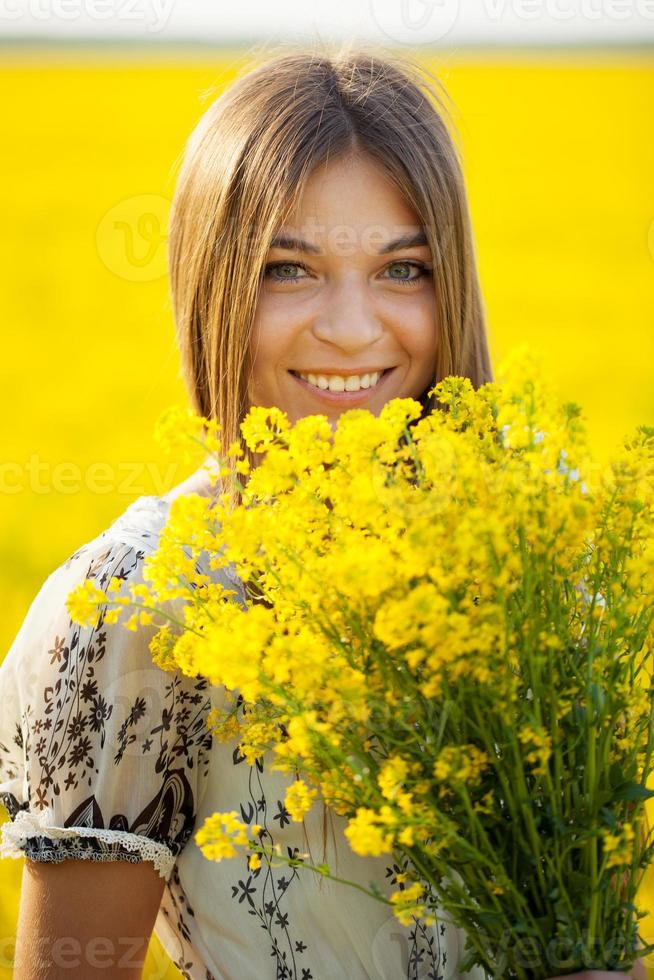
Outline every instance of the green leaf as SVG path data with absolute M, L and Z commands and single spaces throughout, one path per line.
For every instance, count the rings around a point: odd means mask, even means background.
M 573 918 L 570 913 L 567 902 L 560 900 L 554 903 L 554 910 L 557 920 L 558 921 L 569 925 L 573 922 Z
M 602 817 L 605 824 L 613 831 L 615 831 L 617 826 L 617 818 L 614 812 L 606 807 L 602 806 L 599 811 L 599 813 Z
M 502 913 L 495 911 L 487 910 L 489 911 L 480 911 L 476 914 L 479 920 L 484 926 L 494 927 L 497 923 L 502 921 L 504 917 Z
M 615 762 L 610 766 L 609 773 L 609 782 L 612 789 L 616 788 L 620 785 L 625 782 L 625 775 L 621 763 Z
M 596 710 L 601 713 L 605 707 L 606 701 L 606 696 L 602 687 L 596 683 L 592 683 L 590 686 L 590 691 L 591 701 Z
M 616 788 L 613 798 L 615 800 L 621 800 L 632 801 L 645 800 L 654 797 L 654 789 L 649 789 L 643 784 L 632 782 L 625 782 Z

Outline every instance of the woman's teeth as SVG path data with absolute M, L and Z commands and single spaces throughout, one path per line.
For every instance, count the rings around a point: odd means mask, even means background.
M 374 386 L 385 372 L 381 371 L 361 376 L 353 375 L 350 376 L 302 374 L 298 372 L 294 372 L 301 378 L 314 386 L 324 390 L 328 390 L 336 392 L 351 391 L 357 391 L 362 388 L 367 389 Z

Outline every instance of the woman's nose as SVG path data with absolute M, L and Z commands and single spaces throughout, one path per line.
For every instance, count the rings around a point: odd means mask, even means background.
M 370 293 L 369 287 L 364 283 L 350 283 L 332 287 L 325 298 L 324 304 L 315 315 L 312 327 L 314 334 L 319 340 L 336 345 L 346 350 L 357 350 L 365 348 L 374 343 L 383 334 L 383 325 Z

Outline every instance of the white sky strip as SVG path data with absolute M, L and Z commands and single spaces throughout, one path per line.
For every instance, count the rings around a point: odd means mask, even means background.
M 346 36 L 410 47 L 423 45 L 452 47 L 461 44 L 588 44 L 650 43 L 654 42 L 654 0 L 241 0 L 240 4 L 217 0 L 0 0 L 0 37 L 29 37 L 58 40 L 125 40 L 229 42 L 252 39 L 334 40 Z

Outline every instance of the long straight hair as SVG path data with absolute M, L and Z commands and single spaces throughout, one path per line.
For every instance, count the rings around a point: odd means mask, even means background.
M 460 158 L 448 128 L 447 97 L 439 82 L 426 68 L 396 55 L 375 53 L 351 42 L 336 50 L 290 51 L 271 57 L 235 79 L 204 112 L 187 142 L 172 202 L 169 233 L 169 269 L 172 302 L 183 375 L 194 409 L 202 416 L 220 421 L 225 453 L 229 444 L 240 439 L 240 423 L 248 412 L 247 392 L 251 366 L 251 331 L 270 241 L 287 213 L 298 202 L 313 171 L 324 162 L 351 154 L 365 155 L 381 166 L 419 217 L 432 253 L 434 290 L 440 330 L 432 384 L 450 374 L 467 376 L 475 388 L 493 379 L 466 192 Z M 235 504 L 240 499 L 236 489 L 231 487 Z
M 476 389 L 493 378 L 467 198 L 460 157 L 453 139 L 451 116 L 445 107 L 448 97 L 436 77 L 422 65 L 379 48 L 348 42 L 333 50 L 323 43 L 313 49 L 275 46 L 263 63 L 252 63 L 208 106 L 189 138 L 182 159 L 171 208 L 169 235 L 169 268 L 172 303 L 183 377 L 196 413 L 219 422 L 223 454 L 234 440 L 241 442 L 240 424 L 248 411 L 247 393 L 251 369 L 251 332 L 270 242 L 290 209 L 295 207 L 313 170 L 328 161 L 354 154 L 366 157 L 381 166 L 422 222 L 431 252 L 439 335 L 432 381 L 419 398 L 425 412 L 442 407 L 428 392 L 438 380 L 452 374 L 469 378 Z M 227 476 L 228 499 L 233 507 L 242 501 L 237 485 Z M 243 454 L 253 467 L 257 460 L 246 446 Z M 323 853 L 327 845 L 324 823 Z

